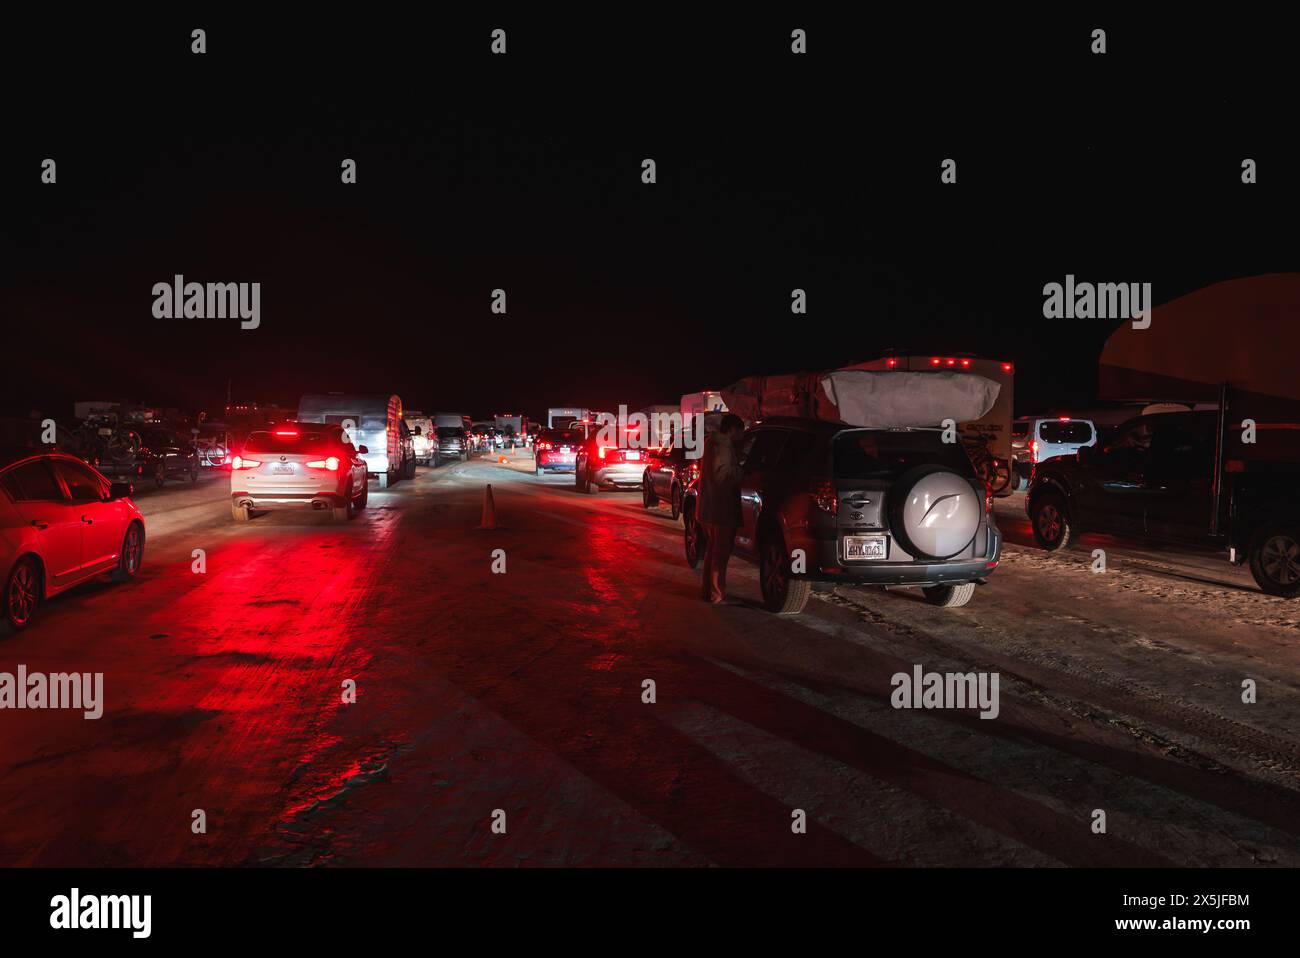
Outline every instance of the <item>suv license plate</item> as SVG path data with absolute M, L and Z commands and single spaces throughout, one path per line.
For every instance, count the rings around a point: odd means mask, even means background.
M 883 535 L 873 535 L 869 536 L 847 536 L 844 540 L 844 554 L 846 560 L 883 559 L 887 558 L 887 538 Z
M 292 475 L 294 472 L 294 466 L 291 464 L 284 463 L 286 464 L 276 464 L 272 466 L 271 473 L 277 475 Z
M 641 457 L 640 451 L 625 451 L 625 461 L 638 461 Z

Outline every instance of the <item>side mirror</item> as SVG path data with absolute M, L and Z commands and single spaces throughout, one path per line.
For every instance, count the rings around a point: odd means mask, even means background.
M 122 482 L 113 482 L 110 484 L 109 497 L 109 501 L 113 501 L 128 498 L 133 494 L 133 484 Z
M 362 445 L 357 448 L 358 455 L 365 455 L 369 453 L 368 446 Z

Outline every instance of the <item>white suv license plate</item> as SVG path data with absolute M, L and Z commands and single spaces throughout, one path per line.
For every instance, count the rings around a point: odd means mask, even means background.
M 271 473 L 277 475 L 293 475 L 295 470 L 293 464 L 274 464 L 271 469 Z
M 844 541 L 844 556 L 846 560 L 857 560 L 886 559 L 888 551 L 887 537 L 883 535 L 870 535 L 866 536 L 845 536 Z

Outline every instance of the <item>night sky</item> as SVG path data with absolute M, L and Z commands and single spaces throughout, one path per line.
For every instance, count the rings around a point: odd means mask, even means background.
M 567 21 L 493 13 L 472 19 L 332 19 L 303 13 L 299 25 L 192 15 L 134 26 L 108 18 L 6 30 L 0 293 L 0 413 L 70 413 L 73 399 L 124 398 L 217 411 L 231 379 L 234 398 L 293 403 L 303 391 L 398 392 L 412 408 L 543 413 L 548 405 L 658 404 L 747 375 L 833 367 L 899 347 L 1016 361 L 1018 413 L 1046 411 L 1093 398 L 1098 351 L 1114 322 L 1042 318 L 1042 285 L 1072 274 L 1096 282 L 1152 282 L 1157 303 L 1225 278 L 1299 268 L 1293 90 L 1282 28 L 1276 53 L 1213 19 L 1140 26 L 1107 16 L 1078 19 L 809 19 L 799 6 L 734 22 L 650 7 Z M 151 287 L 179 272 L 189 281 L 262 283 L 261 328 L 242 332 L 236 320 L 154 319 Z M 1259 162 L 1259 185 L 1242 186 L 1239 165 L 1247 155 Z M 1092 27 L 1108 28 L 1108 54 L 1089 53 Z M 809 54 L 790 54 L 790 29 L 808 30 Z M 808 316 L 790 315 L 790 290 L 807 290 Z M 938 182 L 942 158 L 958 160 L 957 185 Z M 505 27 L 509 53 L 491 56 L 489 33 Z M 206 28 L 208 53 L 190 54 L 190 29 Z M 343 158 L 358 161 L 358 185 L 339 183 Z M 489 312 L 492 288 L 507 290 L 508 314 Z M 57 185 L 39 183 L 43 158 L 57 160 Z M 641 159 L 656 159 L 658 183 L 641 184 Z

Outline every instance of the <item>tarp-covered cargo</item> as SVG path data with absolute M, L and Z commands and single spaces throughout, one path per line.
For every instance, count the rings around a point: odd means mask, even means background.
M 889 428 L 938 426 L 948 419 L 958 423 L 980 419 L 993 407 L 999 392 L 999 383 L 971 373 L 876 371 L 843 369 L 820 372 L 747 377 L 721 391 L 729 409 L 748 421 L 783 416 L 814 418 L 861 427 Z

